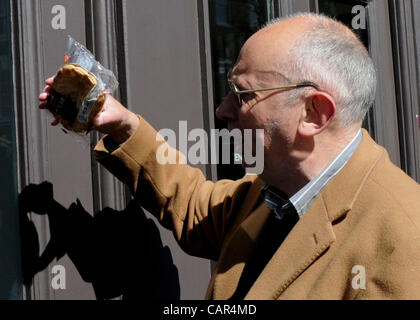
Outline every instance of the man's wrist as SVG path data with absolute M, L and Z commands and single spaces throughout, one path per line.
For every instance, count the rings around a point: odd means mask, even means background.
M 127 120 L 127 121 L 123 122 L 119 128 L 110 133 L 109 134 L 109 135 L 116 144 L 119 145 L 123 144 L 126 141 L 135 133 L 139 125 L 140 120 L 139 122 L 138 116 L 132 113 Z

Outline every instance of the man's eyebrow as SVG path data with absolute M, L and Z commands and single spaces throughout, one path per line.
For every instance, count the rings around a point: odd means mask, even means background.
M 261 86 L 261 87 L 265 86 L 267 82 L 274 79 L 282 81 L 289 83 L 291 81 L 290 80 L 287 76 L 282 73 L 278 71 L 270 70 L 260 70 L 255 72 L 258 76 L 257 80 L 256 78 L 257 85 Z M 235 78 L 237 79 L 232 79 L 231 73 L 229 79 L 235 83 L 239 90 L 243 90 L 247 89 L 243 86 L 243 83 L 240 78 L 241 73 L 239 73 L 239 75 Z
M 290 81 L 290 79 L 284 74 L 280 72 L 271 70 L 269 71 L 260 71 L 262 72 L 259 72 L 263 74 L 263 78 L 267 78 L 272 77 L 287 81 Z

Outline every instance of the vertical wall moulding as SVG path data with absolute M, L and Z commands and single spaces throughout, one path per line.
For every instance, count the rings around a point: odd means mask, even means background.
M 375 134 L 374 138 L 378 143 L 386 148 L 393 163 L 398 166 L 401 166 L 400 155 L 399 136 L 397 116 L 394 75 L 394 71 L 391 67 L 394 63 L 392 53 L 391 31 L 389 24 L 389 19 L 388 0 L 382 1 L 373 1 L 369 3 L 368 10 L 368 28 L 370 52 L 376 68 L 378 81 L 377 94 L 376 94 L 374 107 L 372 111 L 373 117 L 373 122 Z
M 25 186 L 31 183 L 37 184 L 50 178 L 47 161 L 48 143 L 46 131 L 47 121 L 41 114 L 36 106 L 39 94 L 42 90 L 41 85 L 45 82 L 42 78 L 43 62 L 41 51 L 42 45 L 41 28 L 42 30 L 41 7 L 40 1 L 30 1 L 21 0 L 11 1 L 12 15 L 12 28 L 14 71 L 14 87 L 15 107 L 18 153 L 19 183 L 19 192 Z M 50 275 L 46 272 L 42 272 L 34 277 L 33 285 L 29 288 L 25 288 L 25 299 L 52 299 L 54 295 L 50 287 Z M 49 232 L 47 216 L 34 215 L 30 218 L 34 223 L 38 231 L 40 251 L 45 247 L 50 236 Z
M 397 101 L 401 162 L 401 167 L 412 177 L 420 182 L 420 167 L 418 159 L 420 159 L 420 132 L 418 123 L 416 117 L 420 110 L 420 92 L 419 73 L 420 55 L 418 46 L 420 22 L 419 18 L 420 12 L 420 6 L 417 1 L 399 1 L 391 0 L 389 4 L 390 17 L 393 47 Z
M 119 72 L 118 50 L 121 40 L 117 40 L 117 5 L 120 9 L 119 13 L 121 14 L 123 3 L 122 1 L 106 0 L 99 1 L 85 0 L 86 32 L 87 46 L 93 52 L 95 56 L 105 67 L 111 69 L 122 84 L 125 80 L 125 74 Z M 97 163 L 92 154 L 92 181 L 94 201 L 94 213 L 106 207 L 110 207 L 117 210 L 121 210 L 125 208 L 126 204 L 125 186 L 114 177 L 104 168 Z M 100 138 L 100 134 L 92 133 L 91 145 L 94 146 Z M 121 91 L 115 95 L 117 99 L 122 99 Z
M 209 135 L 211 130 L 215 129 L 214 114 L 214 103 L 213 90 L 211 44 L 210 34 L 209 15 L 208 1 L 206 0 L 199 1 L 197 6 L 198 12 L 199 37 L 200 47 L 201 83 L 203 111 L 203 120 L 204 128 Z M 215 181 L 217 180 L 217 165 L 213 164 L 208 164 L 206 167 L 206 175 L 208 179 Z M 211 150 L 209 141 L 209 150 Z

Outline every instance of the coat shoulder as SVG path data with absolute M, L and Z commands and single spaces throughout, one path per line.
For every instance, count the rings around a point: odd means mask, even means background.
M 365 188 L 374 188 L 375 192 L 370 192 L 372 195 L 372 205 L 382 208 L 381 212 L 386 212 L 389 219 L 407 220 L 416 231 L 420 233 L 420 185 L 389 160 L 389 158 L 385 158 L 380 160 L 370 176 Z

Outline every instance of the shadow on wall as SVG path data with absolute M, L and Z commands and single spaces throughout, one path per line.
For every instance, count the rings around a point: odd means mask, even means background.
M 22 268 L 24 285 L 30 285 L 35 274 L 43 270 L 56 258 L 57 260 L 67 254 L 76 267 L 83 280 L 92 284 L 97 299 L 111 299 L 122 295 L 123 299 L 180 300 L 180 288 L 177 268 L 173 263 L 171 253 L 168 247 L 163 246 L 159 232 L 153 220 L 147 218 L 142 210 L 134 201 L 130 202 L 125 210 L 117 211 L 107 207 L 93 217 L 85 211 L 78 199 L 67 209 L 54 200 L 52 184 L 45 182 L 39 185 L 30 185 L 23 190 L 19 197 L 22 257 Z M 40 255 L 38 236 L 35 226 L 28 216 L 29 211 L 41 215 L 48 215 L 51 238 L 44 252 Z

